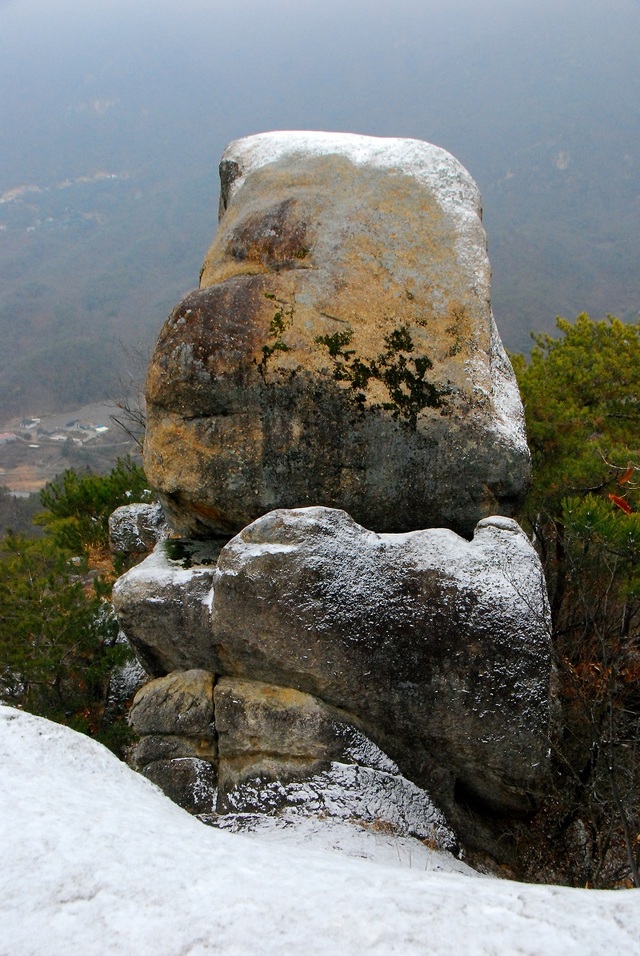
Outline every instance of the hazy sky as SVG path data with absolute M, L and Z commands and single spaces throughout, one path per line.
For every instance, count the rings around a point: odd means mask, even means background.
M 635 104 L 638 88 L 624 70 L 632 54 L 637 62 L 638 36 L 633 30 L 620 31 L 620 18 L 638 27 L 637 0 L 422 0 L 229 0 L 183 0 L 179 3 L 148 0 L 11 0 L 0 5 L 0 105 L 1 133 L 0 183 L 5 187 L 24 174 L 70 175 L 88 159 L 130 156 L 132 162 L 166 162 L 171 166 L 186 147 L 180 135 L 193 137 L 190 148 L 211 163 L 230 138 L 269 128 L 337 128 L 383 135 L 406 135 L 430 139 L 458 154 L 477 177 L 496 156 L 495 142 L 509 135 L 511 151 L 537 126 L 541 135 L 570 120 L 582 90 L 589 89 L 587 107 L 595 111 L 614 99 L 619 103 Z M 95 137 L 93 152 L 86 140 Z
M 27 182 L 48 185 L 104 169 L 179 190 L 199 182 L 202 236 L 213 234 L 217 194 L 216 168 L 221 151 L 229 140 L 266 129 L 329 129 L 427 139 L 448 149 L 465 164 L 481 187 L 494 272 L 494 304 L 508 318 L 529 300 L 541 327 L 549 327 L 556 312 L 603 307 L 629 316 L 640 307 L 640 293 L 634 263 L 625 261 L 620 302 L 607 300 L 607 287 L 620 256 L 607 246 L 620 234 L 626 250 L 640 243 L 640 116 L 640 2 L 631 0 L 263 0 L 0 0 L 0 194 Z M 557 268 L 557 281 L 546 287 L 544 274 Z M 604 258 L 595 265 L 589 260 L 595 248 Z M 522 224 L 540 218 L 530 235 Z

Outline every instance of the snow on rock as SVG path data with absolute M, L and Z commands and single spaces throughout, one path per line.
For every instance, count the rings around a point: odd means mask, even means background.
M 495 854 L 506 844 L 495 813 L 525 814 L 533 810 L 532 798 L 544 785 L 548 754 L 551 663 L 548 602 L 539 560 L 527 537 L 514 520 L 500 515 L 481 520 L 470 542 L 445 528 L 379 535 L 362 527 L 343 511 L 318 507 L 271 512 L 250 525 L 221 549 L 215 569 L 204 544 L 164 541 L 146 560 L 123 576 L 114 587 L 114 602 L 122 628 L 155 673 L 201 669 L 216 677 L 216 725 L 220 743 L 218 810 L 223 812 L 227 793 L 249 774 L 280 782 L 298 774 L 300 760 L 350 763 L 351 756 L 335 752 L 335 729 L 343 718 L 319 718 L 329 705 L 344 712 L 343 716 L 396 761 L 403 775 L 431 794 L 460 840 Z M 210 748 L 199 752 L 191 740 L 184 744 L 177 721 L 173 730 L 137 729 L 145 735 L 134 757 L 137 769 L 159 761 L 151 775 L 158 784 L 166 774 L 173 794 L 175 770 L 184 807 L 186 760 L 217 760 Z M 226 810 L 254 811 L 245 787 Z M 230 731 L 239 715 L 246 726 L 232 747 Z M 262 769 L 244 758 L 261 751 Z M 292 751 L 294 725 L 302 750 Z M 305 765 L 304 777 L 319 770 Z M 183 759 L 174 769 L 167 761 Z
M 469 173 L 452 155 L 442 148 L 421 140 L 389 137 L 376 137 L 343 132 L 307 131 L 272 131 L 242 138 L 230 143 L 224 151 L 221 162 L 236 164 L 235 175 L 227 173 L 227 179 L 223 186 L 223 201 L 226 206 L 243 184 L 249 174 L 271 163 L 306 158 L 321 158 L 330 155 L 343 156 L 356 165 L 367 165 L 375 169 L 398 171 L 410 176 L 433 192 L 443 206 L 452 204 L 455 215 L 462 216 L 466 206 L 481 216 L 481 200 L 478 188 Z
M 369 954 L 445 954 L 527 956 L 590 956 L 636 949 L 640 898 L 634 891 L 611 893 L 533 886 L 462 875 L 456 862 L 444 854 L 399 855 L 394 864 L 385 852 L 377 863 L 334 852 L 333 847 L 355 851 L 356 843 L 342 843 L 338 827 L 328 836 L 314 832 L 307 847 L 290 840 L 291 828 L 247 835 L 226 833 L 202 826 L 96 743 L 49 722 L 4 707 L 0 709 L 0 839 L 3 853 L 0 875 L 0 952 L 9 956 L 105 956 L 135 952 L 139 956 L 202 956 L 208 954 L 278 956 L 287 951 L 322 956 Z M 356 852 L 370 857 L 372 842 L 360 833 Z
M 211 671 L 305 691 L 359 718 L 367 735 L 397 762 L 403 774 L 430 792 L 461 840 L 478 839 L 478 820 L 461 811 L 456 792 L 474 796 L 465 801 L 495 817 L 495 812 L 529 812 L 532 793 L 544 786 L 547 762 L 550 703 L 551 654 L 548 604 L 542 568 L 534 549 L 515 521 L 501 516 L 481 520 L 471 542 L 442 527 L 399 534 L 376 534 L 360 526 L 342 510 L 314 507 L 270 512 L 247 527 L 222 549 L 214 577 Z
M 170 540 L 160 542 L 148 557 L 119 578 L 113 588 L 112 602 L 120 625 L 148 673 L 153 676 L 161 676 L 172 670 L 188 670 L 204 666 L 210 641 L 210 629 L 213 570 L 219 551 L 219 544 Z
M 338 819 L 398 836 L 411 836 L 424 841 L 435 849 L 454 849 L 455 837 L 447 825 L 443 815 L 433 804 L 428 794 L 399 774 L 389 774 L 366 767 L 332 762 L 329 768 L 302 780 L 283 783 L 276 780 L 265 781 L 259 776 L 238 783 L 226 796 L 226 808 L 233 816 L 233 808 L 252 806 L 260 809 L 255 816 L 277 812 L 278 816 L 292 822 L 302 819 Z M 230 825 L 222 815 L 214 819 L 206 819 L 210 824 L 226 827 Z
M 225 814 L 261 814 L 288 818 L 342 819 L 405 836 L 413 836 L 426 841 L 435 849 L 452 849 L 457 842 L 441 811 L 435 807 L 428 793 L 404 777 L 395 763 L 341 712 L 308 694 L 259 682 L 221 678 L 214 691 L 215 715 L 219 758 L 217 815 L 206 821 L 215 825 L 229 826 L 224 819 Z

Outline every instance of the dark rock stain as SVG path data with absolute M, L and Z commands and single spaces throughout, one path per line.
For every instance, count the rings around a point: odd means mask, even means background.
M 309 255 L 309 244 L 307 223 L 299 217 L 297 209 L 298 203 L 293 199 L 288 199 L 267 210 L 247 215 L 233 231 L 228 241 L 228 254 L 237 261 L 245 261 L 258 263 L 270 271 L 278 271 L 284 268 L 293 268 L 300 265 Z

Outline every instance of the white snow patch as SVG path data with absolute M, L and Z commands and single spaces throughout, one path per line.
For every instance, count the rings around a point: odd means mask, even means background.
M 358 954 L 526 954 L 532 956 L 572 956 L 635 951 L 640 913 L 640 895 L 632 891 L 609 893 L 517 884 L 447 872 L 447 861 L 434 856 L 432 870 L 423 856 L 413 869 L 369 862 L 334 853 L 335 838 L 304 847 L 275 840 L 275 834 L 229 834 L 201 825 L 96 743 L 62 727 L 2 706 L 0 710 L 0 838 L 3 854 L 0 875 L 0 953 L 15 956 L 106 956 L 133 952 L 141 956 L 272 954 L 299 953 L 327 956 Z
M 412 177 L 432 190 L 442 205 L 469 206 L 479 215 L 481 204 L 478 188 L 467 170 L 447 151 L 430 143 L 416 139 L 375 137 L 357 134 L 316 131 L 272 131 L 246 137 L 229 143 L 221 159 L 239 164 L 241 175 L 231 184 L 229 199 L 236 193 L 250 173 L 273 162 L 305 156 L 314 157 L 338 154 L 358 165 L 366 165 L 385 170 L 396 170 Z
M 483 878 L 481 874 L 453 856 L 450 852 L 434 850 L 418 839 L 398 835 L 383 826 L 374 825 L 353 819 L 345 820 L 308 814 L 303 815 L 287 808 L 277 815 L 253 814 L 229 814 L 220 816 L 215 824 L 219 829 L 235 833 L 258 833 L 261 841 L 275 842 L 282 846 L 299 846 L 312 847 L 318 850 L 333 850 L 344 855 L 391 867 L 437 872 L 457 873 L 474 878 Z
M 212 611 L 214 596 L 214 589 L 212 586 L 209 591 L 205 594 L 202 600 L 202 604 L 211 612 Z
M 117 580 L 114 586 L 114 593 L 118 594 L 122 591 L 132 590 L 138 587 L 142 588 L 150 595 L 157 594 L 156 601 L 161 603 L 164 599 L 162 593 L 164 589 L 170 588 L 174 589 L 187 588 L 188 584 L 196 578 L 211 579 L 213 571 L 211 566 L 195 564 L 191 567 L 185 567 L 183 560 L 170 558 L 166 552 L 166 543 L 162 540 L 155 548 L 152 553 L 141 562 L 130 569 Z M 148 597 L 149 602 L 153 602 L 154 598 Z
M 517 449 L 528 455 L 524 410 L 515 375 L 503 345 L 492 314 L 491 319 L 491 351 L 490 355 L 491 367 L 492 389 L 491 397 L 494 410 L 493 427 L 497 436 L 507 440 Z
M 164 544 L 160 543 L 148 557 L 143 561 L 129 570 L 119 580 L 126 578 L 129 582 L 140 581 L 146 585 L 152 581 L 156 582 L 158 588 L 170 585 L 186 584 L 191 578 L 201 570 L 197 568 L 185 568 L 180 561 L 170 559 L 165 552 Z
M 241 546 L 243 555 L 252 558 L 259 558 L 269 554 L 277 554 L 291 552 L 296 549 L 296 545 L 282 542 L 252 542 L 246 543 L 243 539 L 242 542 L 237 542 Z M 235 546 L 237 539 L 233 539 L 226 547 L 230 552 Z
M 345 757 L 349 758 L 359 765 L 394 775 L 400 775 L 400 771 L 396 763 L 363 733 L 356 728 L 351 727 L 347 728 L 343 725 L 336 727 L 336 735 L 347 739 L 347 744 L 344 751 Z

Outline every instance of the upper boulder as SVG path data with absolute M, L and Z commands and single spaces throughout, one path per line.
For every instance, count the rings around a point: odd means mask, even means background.
M 200 290 L 190 294 L 173 310 L 162 331 L 148 372 L 145 468 L 177 532 L 199 536 L 229 536 L 272 508 L 322 505 L 343 508 L 365 526 L 384 533 L 444 525 L 468 536 L 479 519 L 495 513 L 511 515 L 527 489 L 529 465 L 521 405 L 513 373 L 500 341 L 490 308 L 490 270 L 477 187 L 462 166 L 444 150 L 421 141 L 311 132 L 255 135 L 232 143 L 222 156 L 219 230 L 204 263 Z

